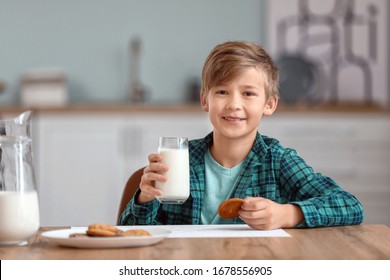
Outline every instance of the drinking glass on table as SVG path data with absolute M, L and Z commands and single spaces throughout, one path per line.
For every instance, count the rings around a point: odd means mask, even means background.
M 162 191 L 162 195 L 156 197 L 160 203 L 171 204 L 181 204 L 185 202 L 189 196 L 190 190 L 189 160 L 188 142 L 188 138 L 184 137 L 160 137 L 159 140 L 158 153 L 162 155 L 162 163 L 167 165 L 169 167 L 168 171 L 163 174 L 167 177 L 167 182 L 156 182 L 155 187 Z

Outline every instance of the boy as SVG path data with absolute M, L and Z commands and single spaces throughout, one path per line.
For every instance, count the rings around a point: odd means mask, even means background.
M 154 182 L 168 180 L 161 174 L 169 168 L 161 163 L 161 156 L 157 154 L 149 154 L 149 164 L 144 170 L 139 189 L 127 206 L 120 219 L 120 224 L 178 224 L 245 223 L 256 230 L 298 227 L 315 227 L 360 224 L 363 219 L 363 209 L 358 200 L 352 195 L 346 192 L 331 179 L 314 172 L 294 150 L 282 147 L 277 140 L 259 134 L 258 129 L 263 115 L 268 116 L 272 115 L 278 105 L 278 71 L 272 60 L 262 47 L 252 42 L 225 42 L 215 47 L 206 59 L 202 73 L 201 106 L 208 113 L 214 131 L 202 139 L 189 141 L 191 195 L 183 205 L 161 204 L 154 198 L 162 193 L 154 187 Z M 238 217 L 226 220 L 218 216 L 217 211 L 219 204 L 224 200 L 232 197 L 245 198 Z

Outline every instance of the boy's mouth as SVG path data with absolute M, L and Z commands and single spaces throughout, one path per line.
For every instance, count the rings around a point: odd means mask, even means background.
M 246 118 L 237 117 L 229 116 L 225 116 L 221 117 L 225 120 L 230 121 L 242 121 L 246 119 Z

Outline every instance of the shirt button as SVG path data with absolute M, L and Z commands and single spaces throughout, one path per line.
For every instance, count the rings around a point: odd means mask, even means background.
M 311 225 L 312 224 L 313 225 L 315 221 L 313 218 L 310 220 Z

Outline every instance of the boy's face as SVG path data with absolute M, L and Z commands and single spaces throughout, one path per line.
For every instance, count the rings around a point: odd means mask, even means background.
M 262 117 L 264 115 L 270 115 L 275 111 L 278 101 L 277 97 L 270 97 L 266 100 L 265 89 L 265 83 L 263 74 L 255 68 L 249 68 L 236 78 L 226 84 L 216 86 L 210 89 L 207 94 L 202 92 L 201 99 L 201 104 L 204 111 L 209 113 L 209 117 L 214 129 L 214 134 L 229 139 L 237 139 L 255 136 Z

